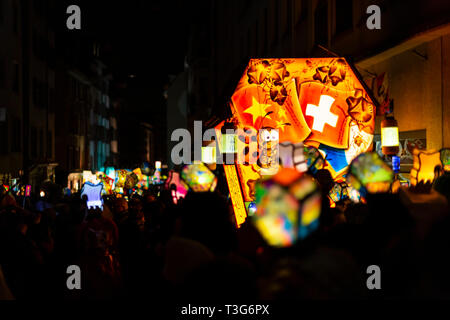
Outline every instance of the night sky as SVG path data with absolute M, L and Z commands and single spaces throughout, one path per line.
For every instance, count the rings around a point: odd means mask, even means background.
M 63 23 L 57 23 L 64 28 L 59 31 L 72 37 L 76 37 L 78 32 L 80 36 L 86 36 L 98 40 L 101 46 L 101 58 L 108 66 L 112 72 L 116 84 L 126 80 L 131 85 L 147 88 L 155 86 L 162 90 L 169 74 L 177 74 L 183 70 L 184 57 L 186 53 L 187 37 L 189 30 L 189 25 L 193 16 L 191 12 L 198 12 L 200 8 L 195 8 L 195 4 L 177 0 L 167 1 L 152 1 L 138 0 L 116 1 L 57 1 L 57 12 L 58 19 L 64 18 Z M 69 30 L 65 29 L 65 20 L 69 16 L 64 12 L 69 4 L 76 4 L 80 6 L 81 12 L 81 31 Z M 129 75 L 136 75 L 131 84 Z

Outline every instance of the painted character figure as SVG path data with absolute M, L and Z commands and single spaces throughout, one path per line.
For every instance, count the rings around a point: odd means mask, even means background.
M 273 128 L 267 127 L 263 127 L 258 134 L 258 141 L 259 155 L 258 159 L 257 164 L 260 168 L 260 175 L 273 175 L 277 173 L 279 168 L 279 134 L 278 130 Z

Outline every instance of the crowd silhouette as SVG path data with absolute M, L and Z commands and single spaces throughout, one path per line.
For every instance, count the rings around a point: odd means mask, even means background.
M 319 229 L 307 238 L 288 248 L 275 248 L 268 246 L 249 218 L 240 228 L 236 228 L 231 203 L 226 194 L 218 192 L 190 193 L 175 206 L 168 190 L 160 190 L 159 195 L 151 191 L 125 199 L 112 196 L 105 197 L 103 210 L 86 208 L 86 199 L 76 194 L 65 196 L 61 193 L 48 193 L 45 198 L 27 199 L 16 198 L 3 190 L 0 205 L 0 299 L 34 300 L 39 299 L 85 300 L 106 299 L 169 299 L 215 301 L 228 298 L 252 300 L 257 299 L 277 300 L 292 299 L 450 298 L 450 219 L 448 206 L 431 204 L 418 208 L 407 204 L 399 194 L 370 194 L 365 204 L 343 200 L 331 209 L 324 196 Z M 379 266 L 382 272 L 382 290 L 367 290 L 367 268 L 370 264 Z M 69 290 L 66 285 L 67 269 L 71 265 L 78 265 L 81 271 L 81 290 Z M 433 192 L 439 197 L 450 199 L 449 174 L 444 174 L 435 183 Z M 325 196 L 332 186 L 331 177 L 322 171 L 315 176 Z

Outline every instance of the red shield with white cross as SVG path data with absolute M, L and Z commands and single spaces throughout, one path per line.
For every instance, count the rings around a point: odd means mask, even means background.
M 319 83 L 311 82 L 301 83 L 299 95 L 299 100 L 303 115 L 307 124 L 311 130 L 311 133 L 306 140 L 315 141 L 332 147 L 344 149 L 348 148 L 349 125 L 351 120 L 348 116 L 348 105 L 346 102 L 346 98 L 352 95 L 352 91 L 343 91 L 335 89 Z

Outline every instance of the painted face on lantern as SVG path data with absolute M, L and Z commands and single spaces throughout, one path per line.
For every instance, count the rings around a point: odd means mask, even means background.
M 258 160 L 258 164 L 263 170 L 262 174 L 274 174 L 278 169 L 278 160 L 279 138 L 279 134 L 278 130 L 269 127 L 265 127 L 259 131 L 258 140 L 259 156 Z

